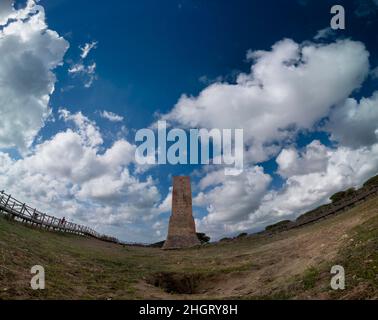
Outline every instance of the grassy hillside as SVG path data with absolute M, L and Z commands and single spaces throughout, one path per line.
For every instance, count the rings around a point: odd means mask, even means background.
M 378 298 L 378 198 L 374 198 L 344 213 L 305 227 L 284 232 L 269 237 L 250 236 L 229 242 L 207 245 L 199 248 L 176 251 L 165 251 L 155 248 L 128 247 L 70 235 L 52 233 L 27 227 L 0 217 L 0 299 L 20 299 L 24 298 L 43 299 L 90 299 L 191 298 L 195 299 L 218 298 L 264 299 L 327 298 L 338 299 L 361 298 Z M 330 269 L 333 264 L 344 265 L 346 273 L 346 290 L 335 292 L 330 289 Z M 46 267 L 46 289 L 41 291 L 30 290 L 30 268 L 37 264 Z

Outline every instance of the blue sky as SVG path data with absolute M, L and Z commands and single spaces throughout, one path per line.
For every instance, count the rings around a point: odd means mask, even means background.
M 168 1 L 160 2 L 152 0 L 144 1 L 114 1 L 111 6 L 95 5 L 90 1 L 81 0 L 75 1 L 75 10 L 70 10 L 72 3 L 67 0 L 40 1 L 45 8 L 49 26 L 70 41 L 71 48 L 65 57 L 66 61 L 75 61 L 80 53 L 79 47 L 84 43 L 95 41 L 99 43 L 98 48 L 90 54 L 90 59 L 97 62 L 97 73 L 99 78 L 90 89 L 84 89 L 70 78 L 64 69 L 58 71 L 59 80 L 56 93 L 52 96 L 52 105 L 57 107 L 68 106 L 73 111 L 82 111 L 86 114 L 96 116 L 96 111 L 104 109 L 112 111 L 125 117 L 125 125 L 131 129 L 147 128 L 156 119 L 155 112 L 166 113 L 170 111 L 183 93 L 196 96 L 210 82 L 221 76 L 234 81 L 235 74 L 247 71 L 250 65 L 245 61 L 246 50 L 268 50 L 272 44 L 284 38 L 291 38 L 299 42 L 311 39 L 317 32 L 329 24 L 330 16 L 328 12 L 334 1 L 324 1 L 320 4 L 315 1 L 270 1 L 266 2 L 252 1 L 239 1 L 235 4 L 229 1 Z M 371 54 L 377 51 L 377 36 L 372 36 L 376 23 L 366 26 L 366 19 L 359 18 L 355 13 L 358 7 L 357 0 L 353 5 L 347 0 L 344 4 L 348 13 L 348 28 L 344 31 L 338 30 L 339 37 L 352 37 L 363 41 Z M 155 174 L 163 177 L 171 172 L 188 172 L 187 168 L 171 168 L 165 169 L 160 167 Z M 106 130 L 109 124 L 98 117 L 97 122 Z M 58 90 L 69 87 L 75 85 L 74 89 L 63 93 Z M 313 139 L 311 135 L 303 138 L 305 141 Z M 321 136 L 322 141 L 327 143 L 327 139 Z M 268 170 L 274 170 L 274 164 L 272 169 L 267 165 Z M 299 137 L 298 144 L 303 144 Z M 373 56 L 371 62 L 378 58 Z
M 331 16 L 329 12 L 335 1 L 202 1 L 198 0 L 166 1 L 114 1 L 105 4 L 87 0 L 41 0 L 38 4 L 44 8 L 46 17 L 39 17 L 46 25 L 22 43 L 26 46 L 33 46 L 46 29 L 56 32 L 44 45 L 48 48 L 61 46 L 54 57 L 44 57 L 43 48 L 36 52 L 42 63 L 54 62 L 54 68 L 49 68 L 57 80 L 47 79 L 56 86 L 43 110 L 50 110 L 50 115 L 39 114 L 40 120 L 29 124 L 30 119 L 20 118 L 19 123 L 35 125 L 35 132 L 24 133 L 29 143 L 10 138 L 12 131 L 0 133 L 0 152 L 10 157 L 2 183 L 6 188 L 54 214 L 92 225 L 100 230 L 130 241 L 154 241 L 164 238 L 169 210 L 158 209 L 168 194 L 172 175 L 187 174 L 192 176 L 198 229 L 216 237 L 245 231 L 256 231 L 268 224 L 287 217 L 293 218 L 305 210 L 327 201 L 332 192 L 353 185 L 358 185 L 367 177 L 377 172 L 375 145 L 371 140 L 373 126 L 367 119 L 375 120 L 376 110 L 374 94 L 378 82 L 377 29 L 377 1 L 340 1 L 346 11 L 346 29 L 330 32 L 323 38 L 314 39 L 320 30 L 329 28 Z M 241 85 L 236 80 L 241 73 L 249 74 L 256 61 L 247 58 L 247 52 L 273 52 L 272 46 L 288 38 L 301 47 L 327 48 L 338 41 L 344 41 L 330 58 L 325 48 L 323 60 L 317 62 L 324 75 L 328 79 L 329 66 L 337 64 L 337 54 L 344 55 L 347 63 L 334 70 L 342 76 L 340 85 L 334 87 L 341 92 L 332 97 L 322 87 L 318 90 L 328 98 L 313 104 L 315 108 L 325 108 L 307 124 L 305 110 L 303 117 L 293 117 L 294 131 L 281 138 L 276 133 L 260 131 L 270 137 L 261 140 L 264 156 L 258 159 L 246 160 L 245 166 L 251 170 L 242 180 L 229 181 L 217 176 L 216 169 L 196 166 L 159 166 L 137 173 L 133 163 L 121 164 L 120 169 L 98 178 L 98 166 L 90 167 L 95 160 L 87 162 L 81 171 L 89 170 L 88 176 L 67 178 L 75 170 L 66 166 L 59 177 L 60 168 L 52 167 L 46 172 L 43 163 L 55 157 L 42 155 L 41 146 L 51 140 L 57 147 L 60 133 L 71 130 L 85 140 L 83 132 L 88 129 L 100 132 L 102 143 L 94 142 L 86 147 L 101 157 L 118 141 L 124 140 L 133 146 L 135 130 L 148 127 L 165 114 L 178 127 L 187 128 L 192 119 L 177 118 L 172 112 L 183 94 L 197 97 L 213 84 Z M 50 189 L 37 198 L 29 185 L 15 186 L 13 181 L 22 174 L 34 179 L 48 179 Z M 373 160 L 362 173 L 353 167 L 349 173 L 332 171 L 331 166 L 339 168 L 345 164 L 334 162 L 349 151 L 358 168 L 366 157 Z M 347 98 L 368 98 L 366 113 L 347 120 L 349 106 Z M 98 196 L 92 181 L 100 181 L 106 190 L 106 182 L 114 183 L 119 194 L 116 198 Z M 306 199 L 291 198 L 304 181 L 313 181 L 316 192 L 305 191 Z M 338 182 L 328 188 L 322 187 L 325 182 L 314 178 L 315 173 Z M 253 153 L 257 147 L 255 134 L 261 132 L 252 130 L 248 136 Z M 101 116 L 105 110 L 124 118 L 115 122 Z M 229 198 L 228 206 L 217 198 L 234 192 L 244 196 Z M 154 180 L 146 184 L 148 199 L 140 200 L 137 193 L 143 193 L 143 184 L 149 179 Z M 238 108 L 251 116 L 247 106 L 230 96 Z M 308 94 L 327 83 L 307 81 L 314 89 L 308 89 Z M 5 107 L 8 91 L 0 92 L 0 108 Z M 352 125 L 358 139 L 350 139 L 346 125 Z M 81 57 L 85 44 L 95 44 L 86 57 Z M 215 117 L 209 122 L 215 126 L 228 120 Z M 287 42 L 276 50 L 286 52 L 293 45 Z M 21 170 L 28 162 L 36 168 L 26 173 Z M 25 1 L 17 1 L 14 7 L 24 11 Z M 354 55 L 369 57 L 355 65 Z M 298 98 L 294 95 L 287 100 L 294 104 L 301 99 L 298 89 Z M 33 111 L 18 107 L 12 110 L 25 114 Z M 63 154 L 56 158 L 66 162 L 74 161 Z M 245 127 L 245 123 L 234 121 L 232 128 Z M 209 123 L 201 119 L 196 122 L 196 127 L 205 126 Z M 252 100 L 249 108 L 268 108 L 273 106 L 255 106 Z M 20 70 L 20 77 L 36 81 L 22 74 L 30 69 Z M 268 78 L 277 85 L 279 89 L 281 79 Z M 206 104 L 209 114 L 213 114 L 214 106 Z M 325 159 L 314 159 L 314 154 L 324 154 Z M 248 181 L 255 179 L 262 184 L 251 185 Z M 327 129 L 322 125 L 331 119 L 331 126 Z M 135 181 L 138 192 L 130 191 Z M 53 198 L 62 205 L 50 205 Z M 282 130 L 292 123 L 285 120 Z M 358 41 L 364 48 L 353 48 Z M 120 178 L 127 171 L 130 179 Z M 7 37 L 11 31 L 3 31 L 3 38 Z M 323 79 L 318 74 L 310 79 Z M 83 71 L 73 72 L 79 65 Z M 66 194 L 59 198 L 63 187 Z M 368 58 L 369 70 L 364 70 Z M 297 82 L 292 88 L 302 88 Z M 315 148 L 310 144 L 319 141 Z M 86 211 L 96 212 L 87 216 Z M 187 108 L 183 100 L 181 108 Z

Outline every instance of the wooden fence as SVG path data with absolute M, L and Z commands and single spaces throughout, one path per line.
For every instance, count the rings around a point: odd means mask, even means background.
M 341 200 L 335 203 L 330 205 L 330 207 L 323 211 L 321 211 L 315 216 L 311 217 L 311 216 L 307 218 L 301 215 L 297 220 L 291 227 L 299 227 L 328 217 L 328 216 L 337 214 L 346 210 L 348 210 L 372 197 L 378 195 L 378 186 L 374 186 L 369 188 L 357 190 L 355 195 L 345 200 Z
M 264 230 L 256 234 L 260 235 L 267 234 L 272 234 L 278 232 L 286 231 L 295 228 L 301 227 L 305 225 L 310 224 L 329 217 L 350 209 L 372 197 L 378 196 L 378 186 L 371 186 L 369 187 L 364 187 L 358 190 L 356 190 L 352 196 L 324 206 L 318 208 L 299 216 L 295 221 L 286 220 L 270 226 Z
M 115 238 L 103 235 L 88 227 L 64 220 L 41 212 L 36 209 L 31 207 L 7 194 L 3 190 L 0 193 L 0 212 L 9 216 L 14 220 L 34 226 L 53 231 L 56 231 L 91 237 L 110 242 L 118 243 L 119 241 Z

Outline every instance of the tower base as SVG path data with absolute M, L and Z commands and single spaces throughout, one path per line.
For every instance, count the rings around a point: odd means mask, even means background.
M 191 234 L 189 235 L 173 236 L 168 238 L 165 242 L 162 248 L 165 250 L 173 249 L 177 249 L 188 248 L 196 246 L 201 245 L 201 244 L 196 234 Z

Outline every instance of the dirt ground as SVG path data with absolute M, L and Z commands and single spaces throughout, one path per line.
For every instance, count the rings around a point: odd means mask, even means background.
M 195 295 L 168 295 L 161 290 L 142 282 L 137 287 L 142 296 L 150 298 L 180 298 L 184 299 L 229 298 L 278 297 L 285 292 L 297 287 L 296 282 L 301 281 L 299 277 L 312 268 L 326 267 L 332 263 L 337 264 L 340 249 L 353 243 L 353 228 L 362 224 L 372 218 L 378 216 L 377 200 L 373 199 L 349 211 L 302 228 L 281 233 L 276 235 L 269 239 L 257 239 L 254 244 L 253 239 L 240 240 L 226 245 L 220 252 L 224 252 L 222 257 L 212 251 L 208 258 L 213 257 L 217 263 L 226 267 L 237 262 L 246 266 L 245 270 L 210 276 L 199 282 Z M 316 293 L 312 292 L 312 298 L 329 298 L 330 296 L 321 292 Z M 296 298 L 307 298 L 306 293 L 298 292 Z M 228 246 L 232 248 L 238 250 L 228 250 Z
M 378 235 L 378 198 L 374 198 L 348 211 L 313 224 L 270 236 L 251 236 L 233 241 L 206 245 L 198 248 L 167 251 L 159 249 L 116 245 L 95 240 L 37 230 L 0 219 L 0 299 L 212 299 L 234 298 L 239 299 L 322 299 L 375 298 L 378 291 L 377 277 L 375 271 L 378 266 L 377 241 Z M 336 295 L 330 288 L 330 267 L 336 264 L 346 265 L 348 289 Z M 41 264 L 46 268 L 46 290 L 38 292 L 30 290 L 30 265 Z

